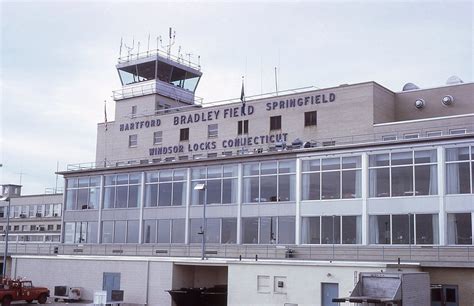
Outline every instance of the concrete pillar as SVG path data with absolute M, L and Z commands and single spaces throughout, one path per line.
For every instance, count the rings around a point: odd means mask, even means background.
M 295 186 L 296 190 L 295 195 L 296 195 L 295 202 L 296 209 L 295 214 L 295 244 L 299 245 L 300 243 L 301 245 L 301 206 L 300 208 L 301 200 L 301 179 L 302 181 L 301 172 L 301 163 L 302 163 L 300 158 L 296 158 L 296 179 Z
M 104 185 L 105 187 L 105 176 L 102 175 L 100 178 L 99 200 L 98 214 L 98 218 L 97 223 L 98 221 L 97 228 L 97 243 L 101 243 L 102 241 L 101 237 L 102 229 L 102 213 L 104 205 L 105 190 Z
M 189 226 L 191 198 L 192 187 L 191 178 L 191 168 L 187 168 L 187 178 L 186 185 L 187 187 L 185 203 L 186 208 L 185 211 L 185 244 L 189 244 Z
M 242 163 L 238 163 L 238 176 L 237 191 L 238 189 L 237 196 L 237 206 L 238 204 L 237 211 L 237 244 L 241 244 L 242 243 L 241 234 L 241 223 L 242 205 L 243 199 L 242 201 L 243 187 L 243 167 Z
M 140 188 L 141 194 L 139 204 L 139 210 L 140 208 L 139 217 L 139 244 L 142 244 L 144 239 L 143 238 L 143 222 L 144 216 L 145 196 L 145 182 L 146 176 L 145 172 L 141 172 L 141 183 Z
M 439 245 L 447 245 L 447 217 L 445 203 L 445 197 L 446 193 L 445 186 L 446 173 L 445 168 L 445 152 L 444 147 L 440 146 L 437 149 L 437 180 L 438 190 L 439 212 Z
M 369 158 L 368 153 L 364 152 L 361 157 L 362 158 L 361 163 L 361 191 L 362 207 L 361 224 L 362 244 L 365 245 L 369 244 L 369 218 L 367 204 L 368 204 L 369 190 Z

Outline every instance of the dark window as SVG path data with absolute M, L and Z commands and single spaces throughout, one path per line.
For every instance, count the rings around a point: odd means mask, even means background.
M 248 134 L 248 120 L 240 120 L 242 121 L 238 121 L 238 135 L 247 134 Z
M 270 130 L 280 130 L 281 128 L 281 116 L 274 116 L 270 117 Z
M 305 112 L 305 127 L 310 126 L 316 126 L 317 124 L 317 111 L 311 111 L 309 112 Z
M 180 141 L 185 141 L 189 140 L 189 128 L 182 128 L 184 129 L 180 129 Z

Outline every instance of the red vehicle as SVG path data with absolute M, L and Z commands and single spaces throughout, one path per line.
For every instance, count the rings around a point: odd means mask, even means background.
M 0 291 L 0 300 L 3 306 L 10 306 L 12 301 L 26 301 L 30 303 L 37 299 L 39 304 L 45 304 L 50 294 L 49 289 L 42 287 L 34 287 L 31 281 L 28 280 L 1 278 Z

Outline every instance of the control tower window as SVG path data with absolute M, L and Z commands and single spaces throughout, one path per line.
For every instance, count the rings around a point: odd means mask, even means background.
M 140 82 L 151 80 L 155 79 L 155 71 L 156 61 L 142 63 L 141 64 L 128 66 L 127 67 L 119 68 L 118 71 L 123 85 L 127 85 Z

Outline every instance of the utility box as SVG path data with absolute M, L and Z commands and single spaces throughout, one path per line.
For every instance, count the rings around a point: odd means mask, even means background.
M 430 283 L 429 274 L 424 272 L 390 273 L 373 273 L 363 272 L 359 274 L 359 280 L 352 293 L 349 297 L 334 298 L 332 302 L 347 302 L 359 304 L 391 305 L 396 304 L 396 305 L 411 306 L 430 305 Z

